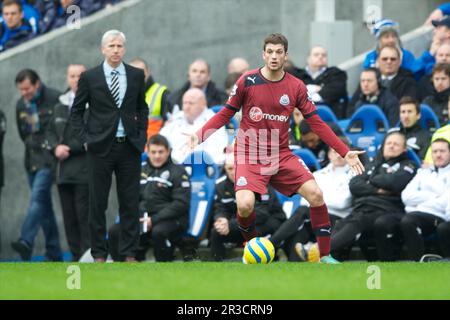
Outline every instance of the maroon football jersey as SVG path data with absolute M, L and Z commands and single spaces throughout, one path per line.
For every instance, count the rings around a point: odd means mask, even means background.
M 294 108 L 298 108 L 304 116 L 316 112 L 316 107 L 308 98 L 307 91 L 303 82 L 286 72 L 283 78 L 278 81 L 270 81 L 264 78 L 259 69 L 255 69 L 245 73 L 236 83 L 227 102 L 227 107 L 242 111 L 242 118 L 238 135 L 236 140 L 239 153 L 241 148 L 245 148 L 245 155 L 257 156 L 258 160 L 264 160 L 265 156 L 269 156 L 278 153 L 289 152 L 288 134 L 290 125 L 290 116 Z

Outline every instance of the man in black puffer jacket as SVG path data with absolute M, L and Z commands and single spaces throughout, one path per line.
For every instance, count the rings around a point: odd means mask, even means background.
M 294 68 L 292 74 L 304 82 L 307 88 L 311 98 L 315 103 L 323 103 L 329 105 L 339 119 L 344 118 L 346 114 L 346 109 L 348 100 L 346 86 L 347 80 L 347 76 L 346 72 L 336 67 L 328 67 L 328 54 L 326 49 L 320 46 L 316 46 L 311 49 L 305 69 Z
M 140 186 L 140 200 L 139 209 L 144 226 L 143 232 L 140 237 L 138 252 L 135 258 L 139 261 L 145 260 L 145 255 L 151 244 L 153 244 L 155 260 L 161 262 L 174 260 L 175 247 L 180 241 L 188 226 L 191 191 L 190 181 L 184 166 L 175 164 L 171 160 L 169 143 L 164 136 L 157 134 L 150 138 L 147 144 L 148 159 L 142 164 Z M 120 222 L 109 229 L 109 244 L 111 256 L 115 260 L 123 260 L 124 257 L 120 257 L 118 248 L 120 229 Z
M 353 198 L 353 209 L 350 215 L 343 219 L 338 229 L 335 229 L 331 239 L 331 251 L 338 256 L 343 250 L 352 246 L 355 241 L 361 237 L 365 239 L 370 238 L 373 232 L 374 223 L 377 218 L 384 215 L 404 214 L 404 206 L 401 200 L 401 192 L 411 180 L 414 176 L 416 171 L 416 166 L 413 161 L 409 160 L 406 154 L 406 139 L 404 135 L 397 131 L 395 131 L 387 134 L 382 145 L 380 152 L 375 160 L 366 165 L 366 170 L 362 175 L 356 176 L 351 180 L 349 185 Z

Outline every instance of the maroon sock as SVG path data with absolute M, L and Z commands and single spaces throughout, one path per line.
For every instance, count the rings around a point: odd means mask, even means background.
M 320 254 L 320 257 L 326 256 L 330 254 L 331 240 L 331 227 L 330 223 L 329 216 L 326 204 L 321 205 L 323 206 L 315 207 L 310 207 L 310 216 L 312 228 L 316 236 Z
M 255 225 L 256 215 L 254 210 L 248 217 L 241 217 L 237 212 L 237 220 L 240 231 L 245 241 L 248 241 L 257 236 Z

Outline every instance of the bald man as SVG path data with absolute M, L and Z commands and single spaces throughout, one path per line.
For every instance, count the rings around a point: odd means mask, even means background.
M 188 138 L 187 134 L 193 133 L 200 129 L 208 120 L 214 116 L 214 112 L 207 108 L 207 102 L 206 97 L 203 91 L 197 88 L 193 88 L 187 90 L 184 94 L 182 100 L 182 111 L 174 115 L 173 121 L 169 122 L 161 129 L 160 134 L 166 137 L 169 141 L 172 151 L 172 160 L 176 163 L 182 163 L 189 153 L 185 147 Z M 215 163 L 223 164 L 225 158 L 224 151 L 228 142 L 227 134 L 223 127 L 214 133 L 212 139 L 209 139 L 205 144 L 198 146 L 196 150 L 204 150 L 211 156 Z
M 205 94 L 208 107 L 224 104 L 228 97 L 224 91 L 218 89 L 215 83 L 211 81 L 210 68 L 209 64 L 204 59 L 197 59 L 191 63 L 188 69 L 188 78 L 186 83 L 179 89 L 169 96 L 169 101 L 174 107 L 174 113 L 182 108 L 182 97 L 187 90 L 191 88 L 196 88 L 202 90 Z
M 345 71 L 343 71 L 336 67 L 328 67 L 328 54 L 326 49 L 321 46 L 315 46 L 311 48 L 307 61 L 307 66 L 303 69 L 296 68 L 294 75 L 304 82 L 307 88 L 311 98 L 316 104 L 321 103 L 329 105 L 339 119 L 344 117 L 348 98 L 346 88 L 347 75 Z
M 237 73 L 241 74 L 249 70 L 250 67 L 249 64 L 246 59 L 245 59 L 241 57 L 237 57 L 232 59 L 231 59 L 228 65 L 227 70 L 228 74 Z

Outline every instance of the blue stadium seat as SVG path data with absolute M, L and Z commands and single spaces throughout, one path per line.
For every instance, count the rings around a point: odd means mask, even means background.
M 410 160 L 414 161 L 419 168 L 421 167 L 422 162 L 420 158 L 413 149 L 407 148 L 407 155 Z
M 431 132 L 435 132 L 436 130 L 440 128 L 440 124 L 439 120 L 437 116 L 429 105 L 423 104 L 421 104 L 421 114 L 420 123 L 421 127 L 430 131 Z
M 317 107 L 317 112 L 319 116 L 323 121 L 328 122 L 333 122 L 337 124 L 338 124 L 338 120 L 336 116 L 330 107 L 324 104 L 318 104 Z
M 182 162 L 190 176 L 192 192 L 191 190 L 191 200 L 189 214 L 189 225 L 187 235 L 198 239 L 201 237 L 209 219 L 209 215 L 214 201 L 215 189 L 215 182 L 219 175 L 219 169 L 210 156 L 205 151 L 194 151 Z
M 321 168 L 320 164 L 316 156 L 308 149 L 303 148 L 293 149 L 293 154 L 301 158 L 306 165 L 311 171 L 315 171 Z
M 377 105 L 371 104 L 366 104 L 357 109 L 350 119 L 349 124 L 345 131 L 345 135 L 349 138 L 353 146 L 362 148 L 366 151 L 369 158 L 375 157 L 378 148 L 382 143 L 384 137 L 389 128 L 388 120 L 382 111 Z
M 300 205 L 301 197 L 299 194 L 289 197 L 282 194 L 277 191 L 276 192 L 280 204 L 282 207 L 287 219 L 289 219 L 296 210 Z

